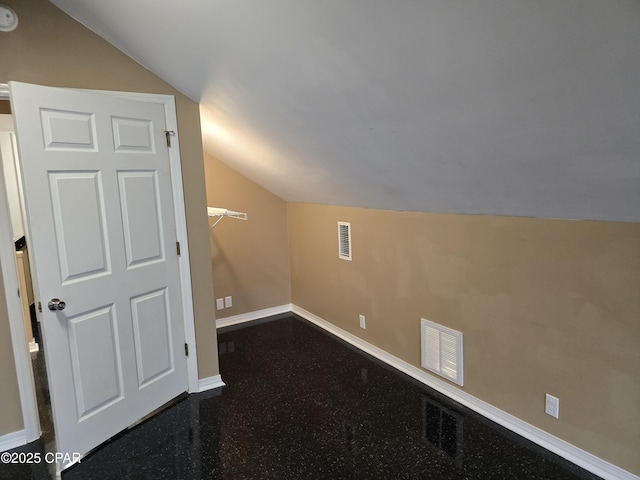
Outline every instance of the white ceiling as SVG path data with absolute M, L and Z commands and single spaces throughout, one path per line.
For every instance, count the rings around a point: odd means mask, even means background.
M 286 200 L 400 210 L 634 221 L 640 221 L 640 1 L 636 0 L 181 0 L 51 0 L 59 7 L 202 105 L 205 150 Z

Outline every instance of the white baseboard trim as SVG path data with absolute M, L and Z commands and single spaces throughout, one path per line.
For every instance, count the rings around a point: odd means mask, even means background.
M 294 304 L 289 304 L 225 318 L 216 321 L 216 327 L 219 328 L 257 320 L 273 315 L 291 312 L 303 318 L 361 350 L 419 381 L 457 402 L 519 435 L 595 474 L 606 480 L 640 480 L 640 476 L 635 475 L 612 464 L 485 402 L 457 388 L 402 360 Z
M 483 401 L 451 385 L 432 376 L 426 372 L 398 358 L 300 307 L 292 304 L 291 312 L 318 326 L 365 352 L 423 383 L 459 403 L 506 428 L 587 470 L 607 480 L 640 480 L 639 477 L 597 457 L 526 422 Z
M 218 388 L 225 386 L 225 384 L 222 380 L 221 375 L 214 375 L 216 376 L 208 377 L 203 379 L 199 379 L 199 386 L 198 393 L 199 393 Z
M 246 322 L 262 319 L 270 316 L 292 312 L 292 304 L 286 304 L 280 306 L 268 308 L 247 313 L 228 317 L 216 320 L 216 328 L 220 328 L 235 325 Z
M 0 451 L 2 452 L 21 446 L 26 445 L 27 441 L 26 431 L 24 429 L 19 431 L 14 432 L 0 436 Z

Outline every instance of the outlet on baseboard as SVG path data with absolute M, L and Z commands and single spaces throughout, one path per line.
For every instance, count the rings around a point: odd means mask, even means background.
M 224 298 L 224 308 L 228 308 L 232 307 L 232 296 L 228 296 Z
M 216 300 L 216 308 L 217 310 L 221 310 L 225 308 L 224 305 L 224 300 L 223 298 L 219 298 L 217 299 Z
M 559 418 L 559 400 L 558 398 L 548 394 L 546 394 L 545 407 L 545 413 L 549 414 L 555 418 Z
M 365 329 L 366 329 L 366 319 L 364 315 L 359 315 L 359 320 L 360 328 Z

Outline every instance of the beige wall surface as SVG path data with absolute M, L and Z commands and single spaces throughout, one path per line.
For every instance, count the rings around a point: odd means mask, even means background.
M 288 204 L 293 303 L 420 368 L 420 317 L 464 332 L 465 391 L 489 403 L 626 470 L 640 475 L 640 294 L 640 224 L 397 212 L 301 204 Z M 338 260 L 337 221 L 351 222 L 353 261 Z M 560 398 L 560 418 L 556 420 L 544 413 L 545 392 Z M 367 330 L 359 329 L 358 314 L 366 314 Z
M 0 436 L 24 429 L 20 399 L 18 393 L 18 388 L 8 316 L 4 294 L 3 276 L 0 273 L 0 292 L 2 292 L 0 307 L 0 421 Z
M 233 307 L 216 312 L 216 318 L 222 318 L 291 303 L 286 203 L 279 198 L 209 155 L 205 154 L 205 167 L 208 205 L 248 213 L 248 221 L 225 218 L 211 231 L 211 256 L 216 298 L 233 296 Z
M 21 17 L 18 30 L 0 35 L 0 84 L 13 80 L 56 86 L 173 94 L 176 98 L 187 210 L 200 379 L 218 374 L 211 257 L 218 296 L 234 295 L 234 308 L 218 312 L 221 317 L 288 303 L 294 303 L 402 359 L 419 367 L 419 319 L 423 317 L 465 333 L 465 391 L 479 398 L 635 474 L 640 474 L 640 335 L 640 224 L 410 213 L 299 204 L 288 205 L 210 157 L 206 166 L 206 199 L 198 106 L 45 0 L 3 0 Z M 6 310 L 0 307 L 0 413 L 0 435 L 22 428 Z M 225 218 L 209 237 L 204 207 L 208 198 L 209 204 L 250 213 L 248 223 Z M 354 259 L 350 262 L 338 259 L 337 221 L 351 221 Z M 560 420 L 544 414 L 544 393 L 560 397 Z M 358 314 L 367 315 L 367 330 L 358 328 Z
M 199 377 L 204 378 L 218 374 L 217 346 L 214 315 L 214 305 L 211 270 L 209 266 L 209 245 L 207 221 L 204 209 L 206 201 L 202 145 L 198 104 L 183 95 L 45 0 L 6 0 L 2 2 L 15 10 L 21 22 L 15 31 L 0 35 L 0 84 L 11 80 L 54 86 L 168 94 L 175 95 L 178 120 L 187 221 L 196 325 Z M 3 363 L 0 367 L 1 374 L 14 367 Z M 0 318 L 0 328 L 5 328 L 6 319 Z M 0 432 L 6 429 L 0 419 Z M 3 402 L 0 406 L 0 412 L 5 408 Z

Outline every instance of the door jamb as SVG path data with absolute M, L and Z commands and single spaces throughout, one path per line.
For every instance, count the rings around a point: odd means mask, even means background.
M 169 149 L 169 159 L 177 240 L 180 244 L 179 268 L 181 281 L 182 311 L 184 325 L 185 341 L 188 345 L 187 368 L 188 385 L 185 390 L 192 394 L 199 391 L 193 302 L 183 184 L 175 97 L 171 95 L 97 90 L 82 90 L 86 91 L 164 105 L 166 130 L 175 132 Z M 19 296 L 7 295 L 7 304 L 14 356 L 25 429 L 23 438 L 16 438 L 15 447 L 40 438 L 40 430 L 30 354 L 27 346 L 24 314 Z M 5 293 L 19 290 L 19 280 L 14 252 L 10 247 L 13 243 L 10 235 L 11 227 L 7 200 L 3 194 L 0 199 L 0 260 L 5 289 Z M 10 91 L 7 84 L 0 84 L 0 99 L 10 100 Z M 0 182 L 4 186 L 4 175 L 0 170 Z
M 2 271 L 13 350 L 24 428 L 23 432 L 18 432 L 12 437 L 13 441 L 8 445 L 3 445 L 3 449 L 13 448 L 36 440 L 41 434 L 30 353 L 28 347 L 24 313 L 19 295 L 19 279 L 15 254 L 15 250 L 11 248 L 13 241 L 11 234 L 12 228 L 9 213 L 8 199 L 5 194 L 0 194 L 0 262 Z M 7 85 L 0 85 L 0 99 L 9 99 L 9 91 Z M 0 168 L 0 183 L 4 188 L 5 182 L 3 168 Z M 9 292 L 18 292 L 15 296 Z

